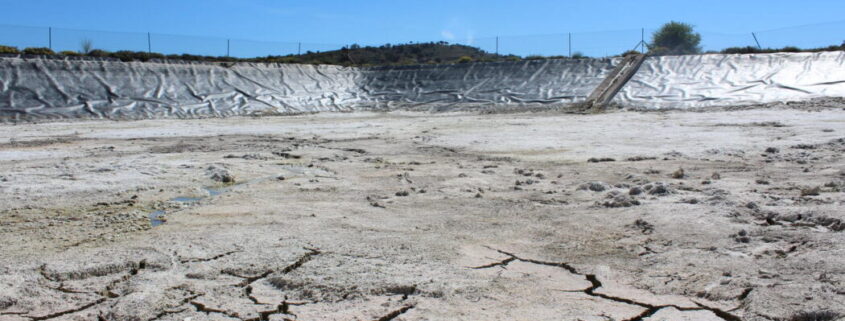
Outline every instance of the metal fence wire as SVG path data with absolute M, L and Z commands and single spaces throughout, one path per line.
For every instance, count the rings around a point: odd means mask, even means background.
M 154 33 L 101 31 L 48 27 L 36 27 L 12 25 L 0 25 L 0 45 L 11 46 L 21 49 L 32 47 L 47 47 L 56 52 L 67 51 L 80 52 L 86 49 L 85 43 L 90 44 L 90 48 L 114 52 L 124 50 L 159 53 L 169 55 L 227 56 L 241 58 L 295 55 L 310 52 L 320 52 L 336 50 L 356 44 L 362 46 L 381 45 L 351 42 L 343 44 L 292 41 L 278 42 Z M 461 44 L 480 48 L 486 52 L 524 57 L 537 56 L 567 56 L 580 55 L 590 57 L 601 57 L 616 56 L 630 50 L 643 51 L 657 28 L 631 28 L 633 29 L 589 32 L 567 32 L 552 34 L 510 36 L 506 35 L 475 38 L 449 39 L 449 43 Z M 704 52 L 716 52 L 732 47 L 781 48 L 789 46 L 808 49 L 842 45 L 845 41 L 845 21 L 817 24 L 740 33 L 726 33 L 698 31 L 702 37 L 702 48 Z M 419 43 L 444 41 L 444 39 L 422 39 L 414 42 Z

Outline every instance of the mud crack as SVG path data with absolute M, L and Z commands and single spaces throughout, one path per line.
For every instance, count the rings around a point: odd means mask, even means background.
M 650 316 L 665 308 L 674 308 L 680 311 L 708 311 L 720 318 L 727 321 L 742 321 L 742 319 L 726 311 L 705 305 L 698 302 L 693 302 L 699 307 L 680 307 L 676 305 L 669 304 L 663 305 L 654 305 L 626 298 L 613 296 L 595 292 L 604 285 L 595 274 L 581 273 L 571 265 L 561 262 L 549 262 L 519 257 L 515 254 L 490 247 L 487 248 L 509 257 L 501 261 L 472 268 L 474 269 L 483 269 L 497 267 L 507 268 L 507 265 L 515 261 L 519 261 L 541 265 L 558 267 L 564 269 L 573 274 L 582 276 L 591 283 L 591 287 L 578 291 L 569 291 L 572 292 L 581 292 L 587 295 L 607 300 L 641 307 L 646 309 L 641 314 L 623 321 L 641 321 Z
M 126 282 L 139 273 L 139 271 L 146 268 L 146 260 L 139 261 L 136 267 L 131 268 L 125 276 L 113 281 L 100 291 L 95 293 L 102 296 L 98 299 L 89 303 L 73 309 L 61 311 L 38 317 L 33 317 L 24 315 L 20 315 L 34 321 L 54 319 L 65 315 L 83 311 L 114 298 L 120 297 L 120 295 L 114 292 L 113 288 L 122 282 Z M 42 277 L 48 281 L 60 283 L 57 287 L 46 286 L 47 288 L 70 294 L 94 294 L 94 292 L 89 292 L 77 291 L 65 288 L 64 283 L 54 278 L 50 277 L 46 271 L 46 264 L 39 267 L 39 272 Z
M 269 321 L 270 316 L 278 314 L 292 315 L 289 312 L 289 306 L 284 300 L 281 304 L 277 305 L 275 309 L 266 311 L 258 311 L 258 316 L 253 318 L 246 318 L 242 317 L 237 313 L 232 313 L 225 310 L 211 308 L 199 302 L 193 301 L 188 302 L 195 307 L 198 312 L 202 312 L 208 314 L 220 314 L 232 318 L 239 319 L 245 321 Z
M 88 309 L 94 306 L 104 302 L 108 299 L 105 298 L 101 298 L 92 302 L 76 308 L 62 311 L 54 313 L 39 317 L 32 317 L 24 316 L 34 321 L 54 319 L 65 315 L 83 311 Z
M 393 311 L 375 320 L 380 321 L 388 321 L 392 320 L 401 315 L 405 313 L 411 309 L 414 308 L 414 305 L 408 305 Z
M 228 317 L 240 319 L 246 321 L 262 321 L 269 320 L 270 316 L 278 314 L 291 315 L 296 316 L 289 311 L 289 306 L 299 304 L 283 301 L 277 305 L 275 309 L 266 311 L 258 311 L 259 316 L 256 318 L 245 318 L 241 317 L 236 313 L 231 313 L 227 311 L 209 307 L 192 299 L 189 303 L 195 307 L 197 311 L 209 314 L 214 313 L 224 315 Z M 253 294 L 253 289 L 252 284 L 276 272 L 276 270 L 271 269 L 254 276 L 245 276 L 229 271 L 224 271 L 220 273 L 244 279 L 236 285 L 243 288 L 243 296 L 250 300 L 254 305 L 270 305 L 260 302 Z M 285 274 L 289 273 L 299 268 L 304 264 L 312 259 L 313 257 L 322 253 L 319 249 L 305 248 L 308 252 L 301 256 L 298 260 L 278 271 L 278 273 Z
M 230 255 L 240 252 L 242 251 L 240 250 L 233 250 L 235 251 L 231 251 L 220 254 L 212 257 L 206 258 L 189 258 L 191 259 L 180 258 L 180 263 L 185 263 L 206 262 L 216 260 L 224 257 Z

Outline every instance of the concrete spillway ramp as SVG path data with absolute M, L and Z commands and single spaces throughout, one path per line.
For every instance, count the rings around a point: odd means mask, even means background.
M 652 109 L 671 108 L 695 108 L 717 106 L 743 105 L 802 100 L 821 97 L 845 97 L 845 52 L 840 52 L 728 55 L 718 54 L 651 57 L 647 58 L 639 70 L 613 101 L 619 105 Z
M 607 106 L 626 83 L 635 75 L 646 58 L 646 55 L 629 55 L 622 60 L 611 73 L 607 75 L 600 85 L 595 88 L 585 103 L 585 108 L 593 108 L 602 109 Z

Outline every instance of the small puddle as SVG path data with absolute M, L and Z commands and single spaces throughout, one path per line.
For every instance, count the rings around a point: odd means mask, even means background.
M 173 198 L 169 200 L 173 202 L 186 203 L 194 203 L 198 202 L 204 198 L 206 197 L 175 197 L 177 198 Z
M 229 190 L 230 190 L 231 185 L 230 187 L 226 187 L 214 188 L 206 187 L 205 189 L 207 193 L 208 191 L 209 197 L 214 197 L 220 195 L 225 192 Z
M 179 203 L 185 205 L 194 205 L 199 202 L 210 197 L 215 197 L 231 191 L 234 187 L 265 181 L 277 179 L 278 175 L 274 175 L 241 182 L 230 185 L 214 187 L 204 187 L 203 190 L 209 195 L 199 196 L 182 196 L 173 198 L 168 201 Z M 318 168 L 310 168 L 295 166 L 284 166 L 284 170 L 296 175 L 293 176 L 301 176 L 324 177 L 332 178 L 334 174 Z M 168 213 L 164 210 L 157 210 L 148 215 L 152 228 L 164 224 L 167 219 L 163 217 Z
M 224 187 L 205 187 L 204 190 L 209 194 L 205 196 L 191 197 L 183 196 L 172 198 L 168 201 L 180 203 L 184 205 L 193 205 L 209 197 L 214 197 L 230 190 L 230 188 L 238 184 Z M 154 227 L 164 224 L 167 220 L 163 217 L 166 213 L 166 210 L 158 210 L 148 214 L 151 226 Z
M 148 215 L 152 227 L 160 226 L 158 225 L 164 224 L 165 220 L 161 217 L 165 214 L 165 210 L 159 210 L 154 212 L 153 212 Z

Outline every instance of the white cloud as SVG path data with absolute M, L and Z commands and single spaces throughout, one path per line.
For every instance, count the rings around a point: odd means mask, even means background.
M 441 35 L 444 39 L 449 40 L 454 40 L 455 38 L 455 36 L 451 31 L 447 30 L 442 30 L 441 33 Z
M 466 43 L 467 45 L 471 45 L 474 44 L 475 38 L 475 34 L 474 30 L 468 30 L 467 32 Z

